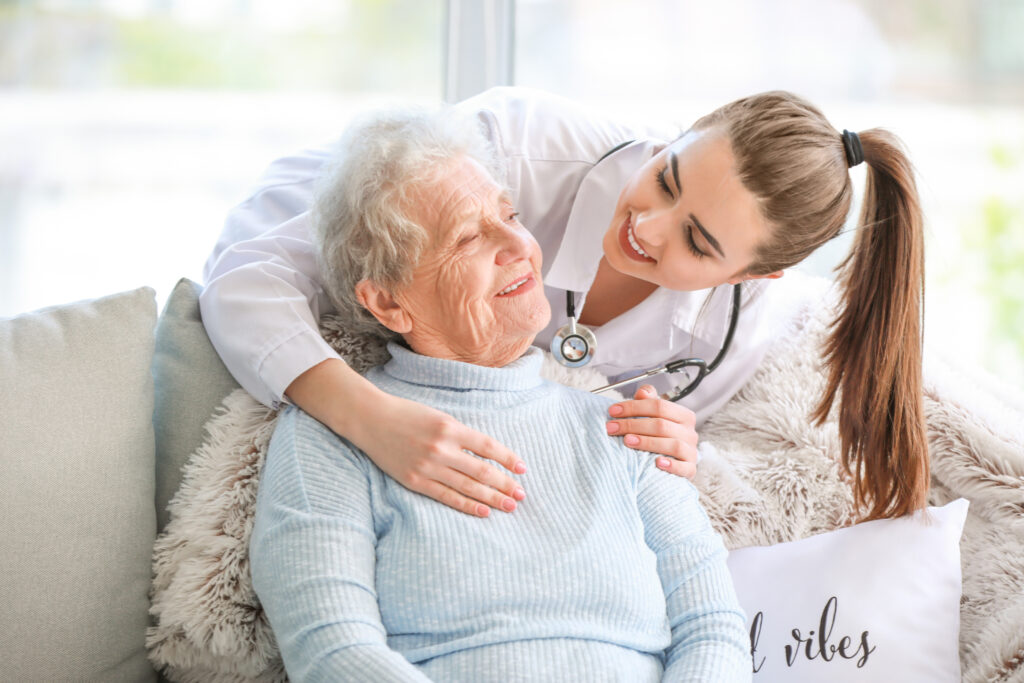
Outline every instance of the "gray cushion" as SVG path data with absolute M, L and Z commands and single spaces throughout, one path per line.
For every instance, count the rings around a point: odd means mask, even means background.
M 51 308 L 0 321 L 0 539 L 0 681 L 134 681 L 157 680 L 144 648 L 151 569 L 150 560 L 155 534 L 154 482 L 153 391 L 151 372 L 156 314 L 153 290 L 145 288 L 91 301 Z
M 204 440 L 203 427 L 223 399 L 239 386 L 226 369 L 209 340 L 201 320 L 198 302 L 201 286 L 187 279 L 178 282 L 166 303 L 157 326 L 153 373 L 156 383 L 154 425 L 156 436 L 156 507 L 159 533 L 168 522 L 167 504 L 180 487 L 182 468 L 192 453 Z

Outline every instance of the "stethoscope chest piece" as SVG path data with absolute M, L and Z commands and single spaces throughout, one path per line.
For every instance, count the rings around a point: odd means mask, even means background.
M 559 329 L 552 338 L 550 349 L 553 356 L 561 364 L 571 368 L 581 367 L 592 360 L 596 347 L 596 338 L 592 331 L 582 325 L 577 324 L 574 318 L 570 322 Z

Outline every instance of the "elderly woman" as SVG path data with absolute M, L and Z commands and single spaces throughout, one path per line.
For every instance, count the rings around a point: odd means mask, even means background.
M 367 375 L 381 389 L 431 406 L 514 448 L 531 466 L 518 474 L 531 496 L 519 495 L 517 515 L 470 517 L 398 485 L 355 447 L 294 406 L 281 413 L 262 474 L 250 552 L 252 576 L 292 681 L 443 681 L 750 680 L 751 668 L 743 617 L 725 563 L 726 554 L 689 481 L 661 470 L 604 432 L 607 400 L 541 379 L 542 353 L 530 343 L 551 317 L 541 280 L 540 247 L 518 221 L 508 193 L 494 180 L 488 146 L 475 127 L 444 112 L 385 114 L 349 130 L 345 158 L 321 194 L 317 212 L 320 256 L 337 309 L 365 328 L 389 335 L 392 360 Z M 480 468 L 497 466 L 480 458 Z

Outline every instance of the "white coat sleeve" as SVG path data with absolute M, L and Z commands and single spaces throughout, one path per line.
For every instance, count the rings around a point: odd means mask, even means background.
M 314 186 L 326 163 L 337 150 L 327 147 L 276 161 L 265 174 L 254 194 L 230 212 L 218 242 L 204 269 L 204 289 L 199 299 L 203 324 L 218 354 L 240 385 L 261 402 L 272 407 L 285 400 L 284 393 L 291 382 L 308 369 L 329 358 L 339 357 L 320 336 L 317 322 L 321 314 L 334 310 L 319 283 L 319 272 L 311 237 L 309 209 L 313 201 Z

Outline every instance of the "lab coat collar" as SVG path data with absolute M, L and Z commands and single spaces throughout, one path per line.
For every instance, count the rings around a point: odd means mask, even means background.
M 658 146 L 665 143 L 654 140 L 639 140 L 625 146 L 597 162 L 585 176 L 576 194 L 559 248 L 544 276 L 545 284 L 567 291 L 586 292 L 595 278 L 602 254 L 602 240 L 616 206 L 620 193 L 636 169 L 648 161 Z
M 714 288 L 690 292 L 678 292 L 680 297 L 675 306 L 672 321 L 673 327 L 678 330 L 685 330 L 694 337 L 712 346 L 720 346 L 726 334 L 731 317 L 733 292 L 733 285 L 726 284 Z M 741 311 L 749 308 L 749 303 L 760 296 L 769 281 L 763 279 L 748 280 L 742 284 L 740 303 Z

